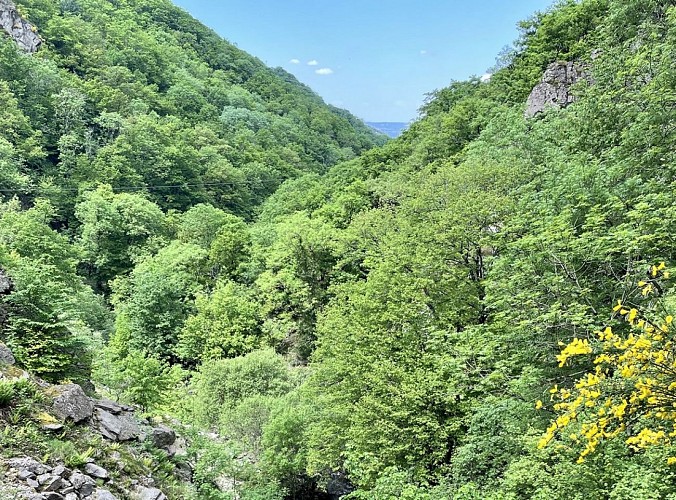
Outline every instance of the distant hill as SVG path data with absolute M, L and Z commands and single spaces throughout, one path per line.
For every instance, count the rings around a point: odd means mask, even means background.
M 108 183 L 116 190 L 131 186 L 165 209 L 186 210 L 199 203 L 207 203 L 251 219 L 257 206 L 284 181 L 311 172 L 324 172 L 334 164 L 352 159 L 385 139 L 347 111 L 327 105 L 318 94 L 281 68 L 268 68 L 258 59 L 234 46 L 167 0 L 71 0 L 62 2 L 35 0 L 0 1 L 0 25 L 0 95 L 3 103 L 16 103 L 7 116 L 21 116 L 23 130 L 17 137 L 29 137 L 30 149 L 16 143 L 7 126 L 0 127 L 0 138 L 12 142 L 12 152 L 1 151 L 0 157 L 20 158 L 8 180 L 0 176 L 0 186 L 14 191 L 1 194 L 0 198 L 9 198 L 19 189 L 31 198 L 48 198 L 65 217 L 72 213 L 76 198 L 63 193 L 80 192 L 80 187 Z M 52 183 L 49 193 L 40 187 Z M 39 49 L 35 57 L 23 56 Z
M 374 129 L 387 135 L 392 138 L 398 137 L 409 125 L 408 123 L 400 122 L 364 122 L 369 126 Z

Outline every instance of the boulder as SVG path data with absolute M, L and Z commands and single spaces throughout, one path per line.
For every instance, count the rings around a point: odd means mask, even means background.
M 38 477 L 38 481 L 41 485 L 41 490 L 45 492 L 56 492 L 62 488 L 63 482 L 60 476 L 50 474 L 50 476 L 47 480 L 43 482 Z
M 77 471 L 75 471 L 70 476 L 69 480 L 72 485 L 78 492 L 81 496 L 87 496 L 93 493 L 94 489 L 96 488 L 96 484 L 95 480 L 87 475 Z
M 45 424 L 41 426 L 42 429 L 49 432 L 59 432 L 63 430 L 64 429 L 64 425 L 63 424 L 55 423 L 48 423 L 50 424 Z
M 571 62 L 555 62 L 548 66 L 543 75 L 540 82 L 533 89 L 528 98 L 525 114 L 526 118 L 531 118 L 544 111 L 549 108 L 563 108 L 575 101 L 575 96 L 571 91 L 571 87 L 581 80 L 591 81 L 587 66 L 581 63 Z
M 92 497 L 96 500 L 117 500 L 119 499 L 110 492 L 110 491 L 103 489 L 97 489 Z
M 86 420 L 92 417 L 93 411 L 93 405 L 89 397 L 87 397 L 82 388 L 76 384 L 65 384 L 67 385 L 55 386 L 52 390 L 56 395 L 52 407 L 52 413 L 64 421 L 71 420 L 76 423 Z
M 62 477 L 70 476 L 71 472 L 68 468 L 63 465 L 58 465 L 52 470 L 52 474 L 64 478 Z
M 45 492 L 41 498 L 44 500 L 64 500 L 64 496 L 59 493 L 52 491 L 50 492 Z
M 179 436 L 171 445 L 166 448 L 170 456 L 174 457 L 183 457 L 187 456 L 188 445 L 185 439 Z
M 151 488 L 141 487 L 137 492 L 137 496 L 138 500 L 167 500 L 166 495 L 160 490 L 156 488 Z
M 126 441 L 138 438 L 141 432 L 138 424 L 131 415 L 115 415 L 107 411 L 97 408 L 95 413 L 99 426 L 99 430 L 104 437 L 114 441 Z
M 175 464 L 175 476 L 185 482 L 189 483 L 193 482 L 194 470 L 190 463 L 184 461 L 180 461 Z
M 15 359 L 11 351 L 5 344 L 0 342 L 0 365 L 15 365 Z
M 95 408 L 98 408 L 113 414 L 118 415 L 124 412 L 131 412 L 134 410 L 132 407 L 128 406 L 106 399 L 96 400 L 93 401 Z
M 20 480 L 24 481 L 30 478 L 35 478 L 35 474 L 29 470 L 25 469 L 20 469 L 17 475 L 17 476 Z
M 87 475 L 100 479 L 108 479 L 109 475 L 108 471 L 102 467 L 97 465 L 93 463 L 87 463 L 84 469 Z
M 153 428 L 151 432 L 151 437 L 153 445 L 158 448 L 167 448 L 173 444 L 176 440 L 176 434 L 171 428 L 164 426 L 160 425 L 160 426 Z
M 0 0 L 0 28 L 3 30 L 14 40 L 21 50 L 30 53 L 36 52 L 39 48 L 42 42 L 37 33 L 37 29 L 20 16 L 12 0 Z

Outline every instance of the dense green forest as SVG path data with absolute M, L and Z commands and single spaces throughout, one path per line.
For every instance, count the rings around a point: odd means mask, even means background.
M 172 416 L 193 432 L 194 484 L 176 485 L 175 498 L 221 499 L 346 498 L 357 499 L 676 499 L 676 349 L 669 338 L 676 297 L 671 290 L 669 267 L 676 258 L 676 8 L 670 0 L 563 0 L 520 24 L 520 38 L 499 59 L 489 81 L 472 78 L 430 93 L 417 121 L 399 138 L 388 142 L 346 112 L 331 107 L 282 69 L 271 69 L 219 37 L 166 0 L 20 0 L 17 6 L 45 41 L 37 54 L 24 55 L 8 37 L 0 37 L 0 267 L 14 285 L 0 305 L 0 340 L 12 349 L 19 365 L 49 382 L 69 380 L 139 407 L 149 415 Z M 571 86 L 572 104 L 526 116 L 526 100 L 551 62 L 578 64 L 586 75 Z M 234 477 L 235 493 L 217 488 L 217 477 Z

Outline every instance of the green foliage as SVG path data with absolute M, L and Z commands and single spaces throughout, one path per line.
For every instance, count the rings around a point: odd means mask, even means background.
M 71 441 L 65 441 L 58 439 L 51 439 L 46 444 L 48 452 L 50 458 L 57 461 L 62 462 L 68 467 L 75 468 L 84 466 L 92 456 L 95 450 L 91 447 L 83 451 L 79 451 L 76 445 Z
M 10 381 L 0 380 L 0 408 L 9 406 L 15 396 L 14 382 Z
M 108 281 L 120 274 L 128 272 L 139 258 L 150 251 L 164 231 L 164 214 L 158 206 L 139 195 L 127 193 L 115 194 L 110 186 L 105 185 L 83 195 L 82 201 L 76 206 L 75 214 L 81 225 L 80 230 L 79 245 L 83 251 L 83 266 L 99 287 L 105 287 Z
M 98 356 L 93 368 L 92 378 L 104 390 L 114 395 L 116 399 L 121 399 L 130 403 L 139 405 L 144 411 L 155 410 L 162 406 L 166 399 L 168 390 L 176 386 L 180 379 L 181 374 L 179 369 L 173 369 L 165 362 L 144 352 L 135 350 L 127 350 L 126 355 L 120 357 L 113 344 Z
M 606 439 L 593 456 L 576 465 L 577 452 L 564 437 L 545 449 L 535 447 L 550 415 L 535 410 L 535 402 L 550 397 L 546 387 L 570 387 L 589 365 L 556 367 L 557 345 L 578 341 L 608 322 L 605 306 L 636 293 L 631 277 L 645 272 L 649 263 L 674 260 L 676 135 L 674 131 L 676 8 L 665 0 L 563 0 L 521 24 L 520 39 L 506 51 L 488 82 L 473 78 L 431 93 L 418 119 L 401 138 L 369 151 L 379 140 L 347 113 L 328 106 L 282 69 L 270 70 L 163 0 L 53 2 L 25 0 L 20 3 L 45 38 L 45 49 L 36 57 L 20 56 L 8 40 L 0 37 L 0 184 L 8 191 L 0 212 L 0 265 L 13 280 L 14 292 L 2 298 L 0 338 L 12 347 L 20 364 L 51 380 L 88 377 L 91 354 L 96 352 L 95 381 L 115 395 L 139 403 L 150 411 L 173 410 L 196 430 L 192 455 L 199 498 L 224 498 L 215 481 L 229 478 L 240 498 L 312 498 L 344 480 L 354 499 L 668 498 L 675 495 L 668 445 L 637 454 L 621 439 Z M 527 120 L 523 115 L 524 101 L 548 64 L 559 60 L 586 63 L 591 78 L 574 86 L 574 103 Z M 111 337 L 111 316 L 86 282 L 108 297 L 117 314 Z M 36 431 L 28 427 L 0 441 L 27 444 Z M 31 413 L 13 395 L 10 409 L 15 420 Z M 214 440 L 199 433 L 206 429 L 219 432 Z
M 68 378 L 83 381 L 88 377 L 92 352 L 98 340 L 109 324 L 109 314 L 87 286 L 81 283 L 75 272 L 75 265 L 78 253 L 65 237 L 50 228 L 49 223 L 53 215 L 53 208 L 48 203 L 40 202 L 29 210 L 21 211 L 18 202 L 14 200 L 2 206 L 0 213 L 0 241 L 11 253 L 2 263 L 14 285 L 13 293 L 2 297 L 7 316 L 5 324 L 0 336 L 11 348 L 20 364 L 34 373 L 50 381 L 57 381 Z
M 197 363 L 215 359 L 236 357 L 249 352 L 262 345 L 259 308 L 254 296 L 247 288 L 232 282 L 227 282 L 218 285 L 210 296 L 198 296 L 196 302 L 197 313 L 186 320 L 185 325 L 180 334 L 176 352 L 188 363 Z
M 197 420 L 207 425 L 215 425 L 219 420 L 221 411 L 226 408 L 233 408 L 249 397 L 261 395 L 279 396 L 284 394 L 292 388 L 294 384 L 292 373 L 283 358 L 269 349 L 255 351 L 239 358 L 208 361 L 200 366 L 200 370 L 194 379 L 195 399 L 195 410 Z
M 119 344 L 127 348 L 151 353 L 163 359 L 175 358 L 178 354 L 175 350 L 179 335 L 185 321 L 194 309 L 192 302 L 202 288 L 202 283 L 206 275 L 206 251 L 194 244 L 182 243 L 175 241 L 153 256 L 146 259 L 137 265 L 129 277 L 119 277 L 113 285 L 113 301 L 116 305 L 117 317 L 115 335 Z

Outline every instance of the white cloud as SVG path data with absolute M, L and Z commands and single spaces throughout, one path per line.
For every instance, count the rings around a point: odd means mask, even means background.
M 300 60 L 295 58 L 289 61 L 289 63 L 294 64 L 300 64 Z
M 487 82 L 491 80 L 492 74 L 490 73 L 485 73 L 485 74 L 481 76 L 480 80 L 483 82 Z
M 328 75 L 333 74 L 333 70 L 330 68 L 321 68 L 315 71 L 315 73 L 319 75 Z
M 307 65 L 312 66 L 317 66 L 319 64 L 318 61 L 313 59 L 307 62 Z
M 421 56 L 424 56 L 428 54 L 428 51 L 426 50 L 420 50 L 420 52 L 419 52 Z

